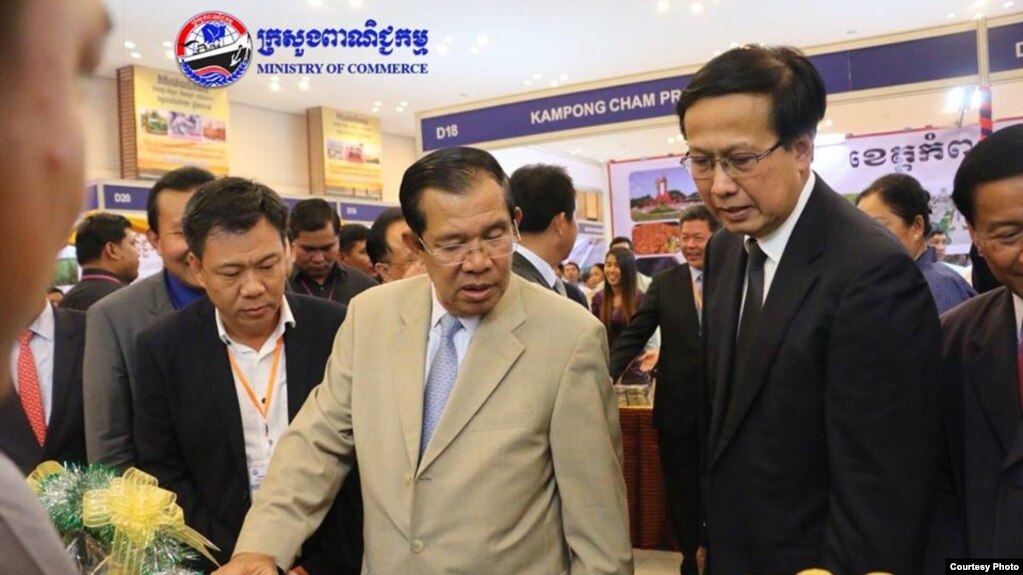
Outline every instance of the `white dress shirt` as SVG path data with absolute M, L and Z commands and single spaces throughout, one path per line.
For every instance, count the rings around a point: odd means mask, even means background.
M 448 312 L 440 303 L 436 293 L 436 288 L 431 284 L 432 308 L 431 313 L 430 330 L 428 336 L 428 344 L 423 378 L 424 386 L 424 392 L 431 364 L 439 349 L 441 341 L 441 330 L 440 321 Z M 480 323 L 480 316 L 458 317 L 464 329 L 457 331 L 453 337 L 459 369 L 462 364 L 473 336 Z
M 49 426 L 53 402 L 53 379 L 55 348 L 55 316 L 51 306 L 48 302 L 41 313 L 27 328 L 34 334 L 29 344 L 35 363 L 46 422 Z M 20 390 L 17 372 L 17 366 L 20 349 L 20 344 L 16 341 L 13 346 L 11 354 L 10 368 L 12 380 L 15 391 Z
M 215 314 L 219 337 L 225 344 L 229 356 L 247 381 L 253 394 L 259 402 L 265 402 L 270 393 L 269 382 L 273 379 L 273 391 L 265 418 L 253 403 L 243 383 L 232 368 L 232 373 L 239 405 L 245 446 L 245 453 L 250 475 L 250 488 L 254 491 L 258 488 L 279 438 L 289 425 L 286 353 L 282 345 L 276 373 L 272 378 L 271 371 L 278 339 L 283 337 L 287 325 L 295 326 L 295 320 L 286 298 L 282 298 L 278 326 L 258 351 L 233 339 L 227 333 L 218 309 Z
M 515 250 L 528 260 L 540 273 L 547 285 L 547 287 L 554 288 L 556 280 L 558 279 L 554 270 L 549 264 L 532 251 L 520 244 L 516 244 Z
M 765 302 L 780 262 L 792 233 L 808 201 L 816 181 L 815 174 L 811 171 L 798 198 L 797 203 L 792 212 L 779 227 L 769 234 L 757 240 L 760 247 L 767 257 L 764 264 L 764 283 L 763 296 Z M 746 287 L 744 284 L 743 302 L 745 298 Z M 750 238 L 750 236 L 744 236 L 744 241 Z
M 1023 342 L 1023 299 L 1019 295 L 1013 294 L 1014 312 L 1015 310 L 1016 331 L 1020 342 Z

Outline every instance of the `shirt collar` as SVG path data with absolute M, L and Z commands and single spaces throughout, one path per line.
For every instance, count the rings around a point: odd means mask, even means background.
M 47 303 L 42 311 L 27 328 L 30 331 L 36 336 L 41 337 L 49 341 L 55 340 L 55 317 L 53 309 L 51 305 Z
M 343 279 L 345 273 L 340 264 L 335 261 L 330 270 L 322 285 L 325 286 L 334 285 L 330 283 L 332 278 L 339 276 Z M 293 278 L 302 282 L 319 287 L 321 285 L 314 280 L 303 271 L 296 266 L 295 265 Z
M 179 310 L 204 296 L 205 292 L 187 285 L 165 269 L 164 274 L 165 282 L 172 305 L 175 310 Z
M 282 336 L 289 325 L 293 327 L 297 324 L 292 312 L 287 297 L 282 297 L 282 303 L 280 309 L 280 315 L 278 325 L 267 340 L 267 344 L 274 345 L 278 337 Z M 219 339 L 226 344 L 236 343 L 227 333 L 219 309 L 215 309 L 215 316 Z
M 772 262 L 776 264 L 780 262 L 792 232 L 807 203 L 815 184 L 816 180 L 814 172 L 811 170 L 808 178 L 801 191 L 795 207 L 792 212 L 778 228 L 769 234 L 757 240 L 760 247 Z
M 515 250 L 528 260 L 541 274 L 548 287 L 554 287 L 557 277 L 552 267 L 535 253 L 521 244 L 517 244 Z
M 126 283 L 122 277 L 111 271 L 102 268 L 94 267 L 83 267 L 82 269 L 81 276 L 101 276 L 108 277 L 122 283 Z
M 440 302 L 437 296 L 436 289 L 431 280 L 431 290 L 432 304 L 430 328 L 432 330 L 448 312 Z M 479 325 L 480 320 L 480 316 L 464 316 L 457 318 L 471 338 Z

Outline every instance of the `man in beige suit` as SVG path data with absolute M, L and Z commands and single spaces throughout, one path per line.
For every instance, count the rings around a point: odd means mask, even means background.
M 246 519 L 231 562 L 218 575 L 271 575 L 292 565 L 302 542 L 319 525 L 358 451 L 365 510 L 365 574 L 629 574 L 633 571 L 618 419 L 607 367 L 606 339 L 601 326 L 579 305 L 510 274 L 516 233 L 506 175 L 490 154 L 472 148 L 450 148 L 427 155 L 406 171 L 400 190 L 401 205 L 412 231 L 405 242 L 422 256 L 429 274 L 379 287 L 354 297 L 336 340 L 324 383 L 313 392 L 278 445 L 267 476 Z

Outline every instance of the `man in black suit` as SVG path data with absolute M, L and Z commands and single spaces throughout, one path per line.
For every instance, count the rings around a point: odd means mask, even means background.
M 825 114 L 826 96 L 822 78 L 807 58 L 794 49 L 745 46 L 717 56 L 695 74 L 676 107 L 689 150 L 684 160 L 705 203 L 725 228 L 711 239 L 707 252 L 703 333 L 710 413 L 707 446 L 707 500 L 708 560 L 711 573 L 793 573 L 818 566 L 840 575 L 878 571 L 903 574 L 921 573 L 937 463 L 938 404 L 934 386 L 939 377 L 940 329 L 933 299 L 921 274 L 892 236 L 831 189 L 810 170 L 816 127 Z
M 942 367 L 943 403 L 943 454 L 930 558 L 929 572 L 942 572 L 947 558 L 998 558 L 1023 557 L 1023 366 L 1022 326 L 1023 318 L 1023 275 L 1020 264 L 1023 253 L 1023 126 L 1017 125 L 997 131 L 968 152 L 956 174 L 952 196 L 956 206 L 965 218 L 974 244 L 1001 286 L 976 297 L 942 315 L 944 346 Z
M 700 314 L 702 310 L 704 257 L 706 245 L 719 225 L 704 205 L 697 205 L 686 209 L 680 218 L 680 241 L 686 263 L 655 274 L 640 307 L 611 350 L 611 376 L 616 381 L 642 351 L 647 342 L 657 329 L 661 329 L 661 345 L 656 364 L 656 390 L 653 419 L 658 432 L 658 448 L 668 496 L 669 514 L 683 554 L 682 575 L 698 574 L 696 557 L 700 541 L 701 511 L 699 488 L 700 458 L 699 427 L 701 372 Z
M 337 211 L 321 198 L 311 198 L 297 203 L 291 213 L 289 220 L 289 236 L 295 260 L 293 273 L 288 282 L 289 291 L 334 301 L 345 305 L 357 294 L 378 284 L 371 278 L 357 269 L 338 262 L 340 218 Z
M 27 476 L 41 461 L 54 460 L 63 463 L 86 464 L 82 390 L 82 365 L 85 335 L 85 313 L 55 308 L 44 299 L 45 304 L 40 313 L 22 334 L 11 355 L 11 373 L 15 392 L 0 400 L 0 448 Z
M 270 188 L 239 178 L 222 178 L 200 187 L 186 205 L 183 228 L 190 252 L 188 265 L 208 296 L 140 333 L 137 344 L 135 411 L 135 434 L 139 467 L 157 476 L 162 486 L 176 492 L 187 523 L 212 540 L 221 550 L 216 555 L 221 562 L 229 559 L 253 494 L 259 488 L 277 441 L 312 390 L 322 379 L 334 336 L 345 316 L 344 305 L 306 296 L 284 293 L 287 275 L 286 206 Z M 359 572 L 361 564 L 361 509 L 357 481 L 348 481 L 324 527 L 308 541 L 298 565 L 310 575 Z
M 578 224 L 575 218 L 576 204 L 575 199 L 576 193 L 572 179 L 561 166 L 535 164 L 519 168 L 512 174 L 509 185 L 516 205 L 517 223 L 520 239 L 513 256 L 512 269 L 518 276 L 553 290 L 588 308 L 585 296 L 579 288 L 558 278 L 554 268 L 570 254 L 578 234 Z
M 128 219 L 121 215 L 101 212 L 89 215 L 78 224 L 75 235 L 76 257 L 82 271 L 80 279 L 63 297 L 60 307 L 86 312 L 94 303 L 136 280 L 139 270 L 139 254 L 135 245 L 135 234 Z

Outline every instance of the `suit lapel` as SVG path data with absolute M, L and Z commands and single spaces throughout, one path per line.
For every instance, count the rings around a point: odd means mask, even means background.
M 286 369 L 288 401 L 288 418 L 289 422 L 293 419 L 301 408 L 312 387 L 319 383 L 310 380 L 308 367 L 310 363 L 309 356 L 312 350 L 312 346 L 309 340 L 310 326 L 305 323 L 313 320 L 305 316 L 301 303 L 286 295 L 290 307 L 295 320 L 295 325 L 287 327 L 284 335 L 285 345 L 284 350 L 286 365 Z
M 417 475 L 422 473 L 450 444 L 468 423 L 502 380 L 524 350 L 524 346 L 514 334 L 514 330 L 525 321 L 525 314 L 522 308 L 517 278 L 513 277 L 506 292 L 493 310 L 483 317 L 474 335 L 445 408 L 421 461 Z
M 247 473 L 247 467 L 241 418 L 238 398 L 225 344 L 219 339 L 213 305 L 207 299 L 195 303 L 204 307 L 197 316 L 199 323 L 193 330 L 199 340 L 197 348 L 202 359 L 199 365 L 203 376 L 203 387 L 195 392 L 210 396 L 221 416 L 216 426 L 226 437 L 237 466 L 241 473 Z M 207 422 L 199 422 L 201 426 Z
M 53 398 L 52 410 L 46 444 L 49 445 L 59 427 L 68 418 L 64 415 L 67 411 L 76 364 L 81 361 L 80 353 L 75 350 L 74 343 L 80 336 L 78 329 L 60 310 L 54 309 L 55 331 L 54 360 L 52 386 Z
M 513 253 L 513 271 L 518 275 L 529 281 L 550 289 L 551 287 L 540 272 L 527 258 L 517 251 Z
M 1011 455 L 1008 459 L 1018 460 L 1022 456 L 1019 436 L 1021 425 L 1016 389 L 1017 375 L 1015 317 L 1011 292 L 1006 290 L 997 305 L 992 308 L 995 313 L 988 317 L 982 329 L 976 331 L 971 342 L 974 354 L 966 366 L 971 384 L 1002 448 Z
M 387 369 L 391 370 L 391 380 L 393 387 L 393 393 L 399 412 L 410 470 L 416 468 L 419 462 L 419 448 L 421 439 L 424 383 L 425 379 L 424 371 L 432 304 L 430 284 L 428 279 L 424 277 L 418 280 L 422 285 L 415 295 L 402 303 L 398 321 L 391 325 L 384 341 L 391 342 L 392 348 L 402 350 L 403 360 L 394 362 L 387 362 Z
M 708 360 L 715 362 L 711 367 L 714 380 L 708 380 L 711 386 L 712 412 L 708 443 L 713 448 L 718 445 L 731 391 L 732 364 L 731 359 L 734 352 L 736 332 L 745 276 L 746 256 L 740 237 L 721 232 L 726 235 L 715 245 L 713 275 L 705 278 L 704 285 L 711 288 L 705 289 L 706 301 L 710 306 L 706 315 L 714 319 L 705 328 L 705 336 L 717 351 L 716 355 L 708 355 Z

